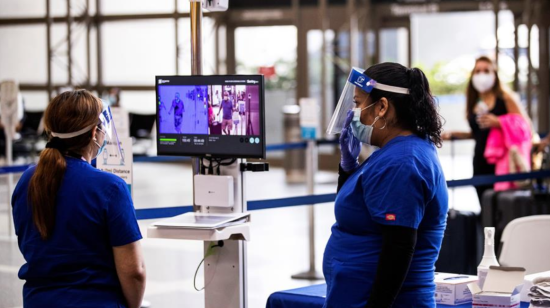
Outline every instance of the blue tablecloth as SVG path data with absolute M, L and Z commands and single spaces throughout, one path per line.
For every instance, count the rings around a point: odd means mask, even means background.
M 267 308 L 322 308 L 325 300 L 326 290 L 326 284 L 320 284 L 291 290 L 281 291 L 271 294 L 267 302 Z M 437 305 L 437 308 L 471 308 L 472 304 L 464 304 L 459 306 Z M 521 302 L 521 308 L 529 308 L 529 303 Z

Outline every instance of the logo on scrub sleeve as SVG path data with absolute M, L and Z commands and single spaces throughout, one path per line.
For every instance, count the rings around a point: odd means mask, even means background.
M 386 221 L 396 221 L 396 215 L 394 214 L 386 214 L 386 218 L 385 216 Z

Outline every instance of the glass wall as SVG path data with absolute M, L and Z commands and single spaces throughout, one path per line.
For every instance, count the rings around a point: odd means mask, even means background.
M 283 143 L 284 135 L 282 108 L 287 104 L 295 104 L 297 37 L 297 31 L 295 26 L 275 26 L 273 27 L 255 27 L 237 28 L 235 32 L 236 60 L 237 65 L 236 70 L 238 74 L 258 74 L 261 67 L 273 68 L 275 74 L 266 78 L 266 109 L 266 138 L 268 144 Z

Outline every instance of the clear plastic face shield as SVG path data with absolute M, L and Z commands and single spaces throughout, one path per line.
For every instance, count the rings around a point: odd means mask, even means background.
M 98 151 L 95 157 L 101 156 L 105 159 L 106 158 L 112 157 L 124 163 L 124 157 L 121 150 L 120 143 L 112 116 L 111 110 L 107 103 L 102 100 L 103 108 L 99 116 L 98 123 L 89 126 L 75 132 L 67 133 L 63 133 L 51 132 L 51 136 L 61 139 L 68 139 L 82 135 L 94 129 L 96 129 L 95 137 L 93 141 L 98 148 Z
M 363 69 L 354 67 L 351 71 L 332 117 L 329 123 L 327 131 L 328 134 L 340 134 L 345 123 L 348 112 L 356 107 L 354 101 L 354 92 L 356 87 L 368 93 L 369 93 L 375 88 L 389 92 L 405 94 L 409 94 L 409 90 L 405 88 L 391 86 L 379 83 L 369 77 L 363 73 Z
M 110 107 L 104 104 L 104 107 L 99 117 L 100 125 L 98 126 L 98 130 L 96 134 L 96 138 L 98 141 L 100 149 L 97 156 L 102 156 L 104 160 L 111 158 L 121 162 L 121 164 L 124 164 L 124 155 L 123 155 L 116 129 L 113 119 Z M 102 137 L 97 134 L 104 134 L 103 144 L 100 143 Z

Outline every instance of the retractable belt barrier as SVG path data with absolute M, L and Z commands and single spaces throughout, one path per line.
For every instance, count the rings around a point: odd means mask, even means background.
M 248 201 L 248 210 L 260 210 L 325 203 L 334 202 L 336 195 L 334 192 L 329 194 L 311 195 L 263 200 Z M 511 174 L 505 175 L 489 175 L 477 176 L 467 179 L 451 180 L 447 182 L 447 188 L 470 186 L 488 185 L 500 182 L 509 182 L 533 179 L 550 178 L 550 170 Z M 137 219 L 153 219 L 170 217 L 188 212 L 193 211 L 193 206 L 181 206 L 157 208 L 136 209 L 136 213 Z M 145 157 L 135 156 L 134 162 L 163 162 L 186 161 L 190 159 L 189 157 Z M 295 149 L 304 149 L 308 146 L 306 142 L 296 142 L 294 143 L 267 145 L 267 151 L 275 151 Z M 19 165 L 17 166 L 10 166 L 0 167 L 0 175 L 12 173 L 21 173 L 33 165 Z M 339 140 L 318 140 L 317 145 L 337 144 Z
M 307 205 L 334 202 L 336 197 L 335 192 L 330 194 L 312 195 L 263 200 L 248 201 L 247 206 L 249 210 L 260 210 Z M 474 186 L 492 184 L 499 182 L 504 182 L 517 181 L 531 179 L 550 178 L 550 170 L 502 175 L 494 176 L 476 176 L 469 179 L 453 180 L 447 181 L 447 188 L 455 187 Z M 137 209 L 136 212 L 137 219 L 153 219 L 169 217 L 193 211 L 193 206 L 179 206 L 177 207 L 142 209 Z
M 23 172 L 33 165 L 19 165 L 15 166 L 8 166 L 0 167 L 0 175 L 12 173 L 19 173 Z

